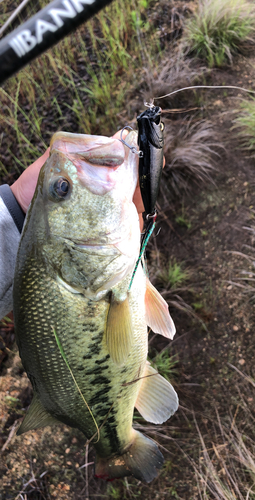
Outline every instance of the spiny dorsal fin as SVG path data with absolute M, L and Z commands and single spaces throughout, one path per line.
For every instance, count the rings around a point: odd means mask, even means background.
M 147 362 L 145 372 L 143 376 L 142 383 L 135 405 L 135 406 L 144 419 L 155 424 L 161 424 L 170 418 L 174 414 L 178 407 L 178 397 L 176 392 L 170 383 L 165 379 Z
M 28 411 L 22 423 L 17 432 L 17 436 L 25 432 L 50 425 L 59 424 L 60 422 L 49 414 L 43 407 L 39 399 L 38 394 L 34 393 L 33 399 Z
M 148 278 L 147 279 L 145 299 L 146 321 L 148 326 L 152 329 L 154 333 L 160 334 L 172 340 L 176 331 L 175 326 L 169 312 L 167 303 L 156 289 L 150 282 Z
M 124 301 L 120 302 L 115 300 L 113 294 L 112 297 L 107 317 L 106 332 L 106 340 L 109 353 L 113 361 L 118 365 L 122 365 L 125 361 L 131 349 L 133 341 L 133 332 L 130 308 L 129 305 L 128 296 Z

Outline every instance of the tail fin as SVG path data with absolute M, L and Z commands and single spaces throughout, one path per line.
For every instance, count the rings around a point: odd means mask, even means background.
M 164 462 L 164 458 L 157 446 L 154 442 L 137 431 L 134 431 L 134 439 L 132 444 L 128 450 L 121 455 L 115 456 L 109 459 L 105 458 L 97 457 L 95 476 L 106 480 L 110 480 L 131 475 L 140 480 L 148 483 L 158 476 L 159 470 L 162 466 Z

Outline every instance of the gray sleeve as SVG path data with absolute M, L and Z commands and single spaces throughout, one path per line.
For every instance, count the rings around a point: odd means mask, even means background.
M 14 272 L 17 252 L 21 234 L 20 233 L 22 225 L 15 220 L 16 213 L 21 218 L 20 208 L 17 203 L 17 202 L 8 186 L 0 186 L 0 319 L 2 318 L 11 311 L 13 307 L 12 303 L 12 293 Z M 25 216 L 23 213 L 23 221 Z

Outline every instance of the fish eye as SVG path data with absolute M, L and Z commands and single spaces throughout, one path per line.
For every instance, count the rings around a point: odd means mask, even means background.
M 160 124 L 160 129 L 162 132 L 165 128 L 165 125 L 162 121 Z
M 54 181 L 51 187 L 51 195 L 52 193 L 55 198 L 57 197 L 59 199 L 63 199 L 68 195 L 71 185 L 70 187 L 70 183 L 67 179 L 63 177 L 60 177 Z

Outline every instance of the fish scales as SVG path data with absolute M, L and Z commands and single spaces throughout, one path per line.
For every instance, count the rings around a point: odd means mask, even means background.
M 100 167 L 78 161 L 75 150 L 67 155 L 70 142 L 74 149 L 70 134 L 58 133 L 53 139 L 52 154 L 40 174 L 34 198 L 29 210 L 18 253 L 14 284 L 14 311 L 16 336 L 21 358 L 34 390 L 34 400 L 19 432 L 59 422 L 80 429 L 94 444 L 97 454 L 96 475 L 107 478 L 120 477 L 132 474 L 139 479 L 150 481 L 156 476 L 164 459 L 154 443 L 133 429 L 132 424 L 134 405 L 152 421 L 163 421 L 177 409 L 177 397 L 171 385 L 158 379 L 157 391 L 161 394 L 160 383 L 166 402 L 150 408 L 150 400 L 154 382 L 143 383 L 149 369 L 146 360 L 148 348 L 146 300 L 148 280 L 140 263 L 129 292 L 128 288 L 139 252 L 139 227 L 138 216 L 132 200 L 138 177 L 137 158 L 128 149 L 110 139 L 93 136 L 80 136 L 76 141 L 95 146 L 95 157 L 98 153 L 98 143 L 115 167 Z M 168 309 L 164 320 L 171 326 Z M 60 134 L 62 143 L 57 143 Z M 131 141 L 137 139 L 131 134 Z
M 16 290 L 17 296 L 22 296 L 21 290 L 25 291 L 30 296 L 28 306 L 25 310 L 26 319 L 16 315 L 16 321 L 20 324 L 27 324 L 28 328 L 17 331 L 17 339 L 22 359 L 26 359 L 25 349 L 29 353 L 30 365 L 23 364 L 29 375 L 31 370 L 34 375 L 31 381 L 34 389 L 40 393 L 43 406 L 57 418 L 67 424 L 77 427 L 90 438 L 96 433 L 96 428 L 87 409 L 78 391 L 74 391 L 74 385 L 72 377 L 66 370 L 66 365 L 56 343 L 53 329 L 55 329 L 74 375 L 82 394 L 86 394 L 86 400 L 100 428 L 112 405 L 118 402 L 118 397 L 122 397 L 122 405 L 114 419 L 120 435 L 113 443 L 112 434 L 106 424 L 99 432 L 107 436 L 104 453 L 100 444 L 100 454 L 118 453 L 128 444 L 130 437 L 121 431 L 128 419 L 132 423 L 133 409 L 128 402 L 133 397 L 129 386 L 122 386 L 131 382 L 138 377 L 138 368 L 145 362 L 144 355 L 147 351 L 147 334 L 141 347 L 141 339 L 137 335 L 131 354 L 132 362 L 125 371 L 110 360 L 107 348 L 102 342 L 107 304 L 102 303 L 92 306 L 94 319 L 94 326 L 89 319 L 87 324 L 84 311 L 88 310 L 89 301 L 81 295 L 77 294 L 74 301 L 71 293 L 53 280 L 44 280 L 43 272 L 32 263 L 31 274 L 37 282 L 37 293 L 29 294 L 30 283 L 26 278 L 26 273 L 20 284 L 21 288 Z M 133 320 L 135 326 L 142 322 L 138 312 L 134 309 Z M 91 366 L 88 359 L 85 365 L 83 358 L 88 352 L 92 352 L 93 361 Z M 131 391 L 135 394 L 139 389 L 139 381 L 131 385 Z M 133 286 L 143 278 L 141 269 L 137 274 Z M 70 335 L 70 331 L 75 331 L 76 341 Z M 97 321 L 98 326 L 96 333 L 94 327 Z M 113 408 L 108 415 L 112 418 Z M 54 319 L 58 310 L 58 320 Z M 63 413 L 63 401 L 65 405 L 65 413 Z M 21 335 L 22 345 L 18 342 Z M 102 386 L 102 377 L 106 379 Z M 93 367 L 97 362 L 97 370 Z M 101 412 L 97 416 L 97 409 Z M 33 330 L 29 325 L 34 325 Z

